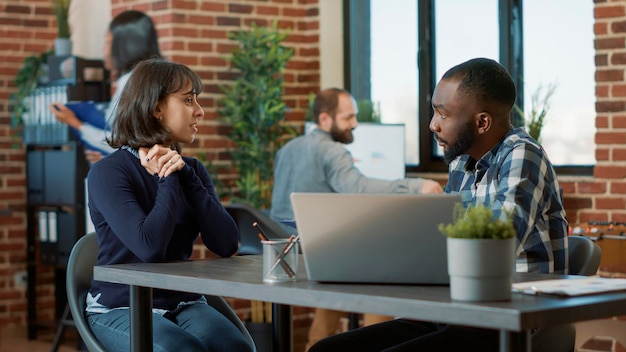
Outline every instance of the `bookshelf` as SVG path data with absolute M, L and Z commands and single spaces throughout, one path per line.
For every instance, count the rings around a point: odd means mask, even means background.
M 48 56 L 48 78 L 47 83 L 39 85 L 32 94 L 28 114 L 24 121 L 24 141 L 26 152 L 27 219 L 27 301 L 28 339 L 36 339 L 39 328 L 56 327 L 61 320 L 67 301 L 65 283 L 67 262 L 71 249 L 78 238 L 85 234 L 85 196 L 84 183 L 89 167 L 84 155 L 84 147 L 69 127 L 57 121 L 49 110 L 50 103 L 57 102 L 92 100 L 96 102 L 110 100 L 110 92 L 108 75 L 101 60 L 88 60 L 71 56 Z M 47 322 L 38 320 L 37 307 L 38 298 L 41 294 L 38 290 L 38 273 L 43 266 L 52 268 L 54 275 L 55 321 Z

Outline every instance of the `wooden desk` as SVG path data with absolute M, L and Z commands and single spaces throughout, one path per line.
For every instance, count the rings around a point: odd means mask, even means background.
M 150 315 L 152 288 L 157 288 L 279 303 L 281 310 L 278 320 L 289 329 L 291 318 L 287 305 L 307 306 L 362 313 L 371 313 L 500 330 L 500 351 L 530 351 L 529 335 L 531 329 L 626 314 L 626 292 L 621 292 L 570 298 L 562 298 L 514 294 L 511 301 L 499 302 L 470 303 L 451 301 L 448 286 L 322 284 L 307 280 L 303 262 L 299 265 L 298 282 L 266 284 L 262 281 L 262 256 L 243 256 L 230 258 L 159 264 L 128 264 L 94 267 L 94 279 L 131 285 L 131 350 L 136 351 L 152 351 L 152 331 Z M 287 337 L 274 335 L 274 351 L 286 352 L 291 350 L 291 332 Z M 517 274 L 515 281 L 527 281 L 556 277 L 552 275 L 530 274 Z

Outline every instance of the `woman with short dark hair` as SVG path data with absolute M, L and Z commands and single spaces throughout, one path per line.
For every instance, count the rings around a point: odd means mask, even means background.
M 91 167 L 88 177 L 89 211 L 97 233 L 99 247 L 97 266 L 124 263 L 159 262 L 189 260 L 199 233 L 205 246 L 212 252 L 224 258 L 235 254 L 239 245 L 239 231 L 234 221 L 221 204 L 214 190 L 211 178 L 203 164 L 196 159 L 181 155 L 180 143 L 192 143 L 198 131 L 197 124 L 204 114 L 196 96 L 203 90 L 200 78 L 184 65 L 157 59 L 149 59 L 139 63 L 134 69 L 121 96 L 108 144 L 117 150 Z M 228 319 L 206 303 L 205 297 L 199 294 L 162 290 L 153 290 L 153 320 L 154 351 L 251 351 L 250 347 L 237 327 Z M 129 286 L 93 280 L 87 299 L 87 318 L 94 334 L 107 350 L 122 351 L 129 349 Z

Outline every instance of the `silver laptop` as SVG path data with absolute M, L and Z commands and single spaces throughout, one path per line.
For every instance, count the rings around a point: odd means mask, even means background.
M 309 280 L 324 282 L 423 284 L 448 284 L 446 237 L 438 231 L 438 224 L 452 222 L 454 204 L 461 201 L 459 195 L 442 194 L 430 195 L 402 194 L 351 194 L 329 193 L 291 193 L 291 200 L 307 273 Z

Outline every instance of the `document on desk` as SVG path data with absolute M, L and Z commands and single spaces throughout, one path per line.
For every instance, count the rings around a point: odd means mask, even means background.
M 543 294 L 561 296 L 575 296 L 586 295 L 616 291 L 626 291 L 626 279 L 605 278 L 596 276 L 585 277 L 565 279 L 546 280 L 526 282 L 514 283 L 512 287 L 513 292 L 518 293 L 531 294 L 535 295 L 539 294 Z

